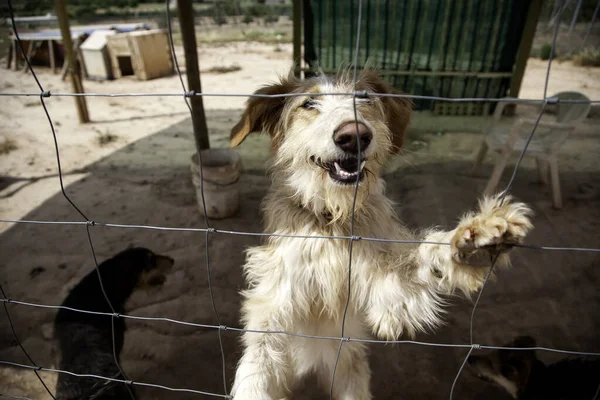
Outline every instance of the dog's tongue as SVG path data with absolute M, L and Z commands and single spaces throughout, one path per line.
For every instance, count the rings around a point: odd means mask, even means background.
M 344 170 L 348 172 L 355 172 L 357 171 L 359 166 L 358 161 L 358 159 L 354 158 L 350 158 L 352 159 L 347 159 L 338 161 L 338 165 Z

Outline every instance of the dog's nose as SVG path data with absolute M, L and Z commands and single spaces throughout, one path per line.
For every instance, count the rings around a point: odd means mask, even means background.
M 349 153 L 358 153 L 358 140 L 360 140 L 360 148 L 361 152 L 365 152 L 371 141 L 373 136 L 371 132 L 365 124 L 359 122 L 351 121 L 352 122 L 347 122 L 339 126 L 334 132 L 333 139 L 337 147 Z

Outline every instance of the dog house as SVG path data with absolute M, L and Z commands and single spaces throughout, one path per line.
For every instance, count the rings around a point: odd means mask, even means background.
M 170 47 L 167 35 L 164 30 L 145 30 L 108 36 L 107 40 L 110 57 L 113 76 L 117 78 L 127 75 L 134 75 L 140 80 L 148 80 L 171 74 L 173 70 L 173 66 Z
M 80 45 L 80 49 L 84 63 L 88 79 L 101 80 L 105 80 L 112 79 L 113 76 L 110 57 L 108 53 L 107 42 L 107 37 L 116 33 L 112 30 L 96 30 Z

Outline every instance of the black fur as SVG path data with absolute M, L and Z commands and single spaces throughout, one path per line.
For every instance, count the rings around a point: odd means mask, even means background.
M 518 398 L 520 400 L 595 400 L 594 396 L 600 385 L 600 360 L 574 359 L 566 359 L 550 365 L 544 365 L 541 361 L 537 360 L 533 363 L 527 384 L 523 389 Z
M 504 345 L 505 349 L 499 349 L 483 355 L 474 355 L 469 357 L 468 362 L 479 378 L 489 381 L 501 376 L 515 385 L 517 390 L 516 395 L 516 400 L 600 400 L 593 398 L 600 385 L 600 359 L 568 358 L 547 366 L 537 358 L 536 353 L 532 348 L 537 347 L 535 339 L 530 336 L 519 336 Z M 528 350 L 518 350 L 512 348 L 523 348 Z
M 59 369 L 80 374 L 91 374 L 118 379 L 125 379 L 119 370 L 114 358 L 114 354 L 119 358 L 123 346 L 125 330 L 125 323 L 123 318 L 83 313 L 60 309 L 54 321 L 54 336 L 57 341 L 61 359 Z M 173 259 L 155 254 L 145 248 L 133 248 L 124 251 L 99 265 L 98 269 L 108 298 L 116 313 L 124 313 L 126 301 L 137 287 L 141 285 L 150 276 L 160 278 L 149 281 L 150 285 L 164 282 L 163 272 L 173 264 Z M 57 400 L 90 400 L 129 399 L 130 395 L 124 383 L 59 374 L 56 393 Z M 111 313 L 112 311 L 102 292 L 96 269 L 94 269 L 75 286 L 63 302 L 63 306 L 90 311 Z M 115 345 L 113 354 L 113 321 Z

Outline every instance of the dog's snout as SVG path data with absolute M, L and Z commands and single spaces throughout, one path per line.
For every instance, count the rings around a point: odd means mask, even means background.
M 361 152 L 365 151 L 371 142 L 373 136 L 372 133 L 365 124 L 359 122 L 351 121 L 343 124 L 336 129 L 333 136 L 333 139 L 337 147 L 338 147 L 346 152 L 353 153 L 357 153 L 359 141 L 360 139 L 360 148 Z

